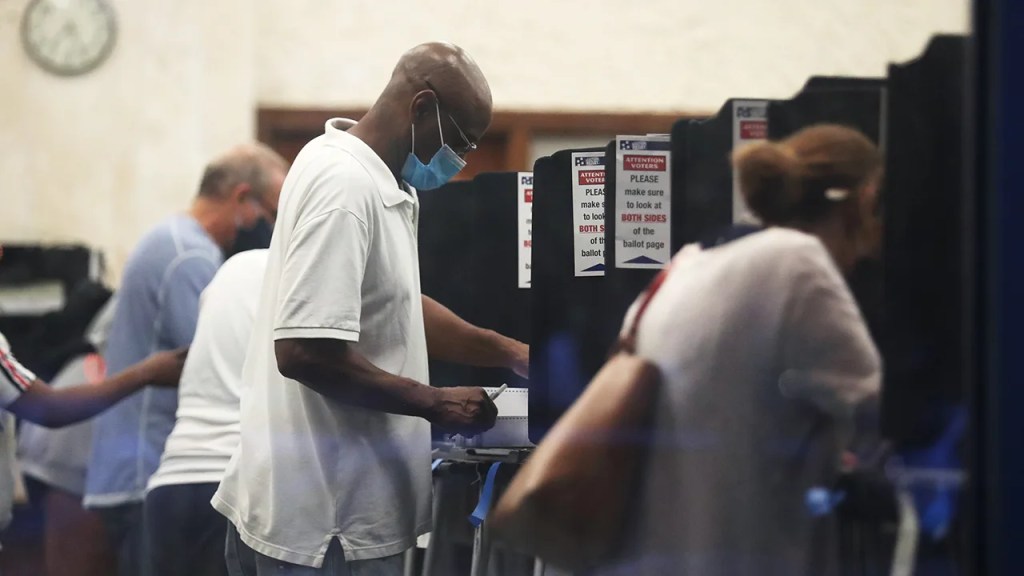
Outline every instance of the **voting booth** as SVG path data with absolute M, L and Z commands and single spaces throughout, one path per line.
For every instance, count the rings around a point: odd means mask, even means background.
M 529 439 L 538 443 L 604 364 L 629 305 L 680 248 L 693 241 L 712 245 L 729 236 L 736 225 L 755 222 L 742 199 L 729 159 L 732 150 L 765 139 L 779 140 L 813 124 L 833 123 L 856 128 L 880 146 L 886 158 L 886 175 L 880 202 L 885 224 L 884 248 L 879 258 L 862 262 L 847 280 L 885 359 L 882 431 L 898 448 L 928 445 L 949 429 L 952 416 L 961 404 L 969 357 L 966 248 L 970 207 L 964 193 L 963 104 L 966 39 L 939 36 L 917 61 L 890 66 L 888 79 L 813 77 L 789 100 L 738 98 L 727 101 L 713 118 L 676 122 L 670 135 L 620 135 L 606 147 L 564 150 L 538 160 L 532 173 L 492 173 L 421 194 L 420 242 L 423 290 L 470 321 L 531 344 L 530 382 L 515 381 L 507 371 L 431 366 L 436 385 L 528 386 L 529 392 Z M 857 554 L 864 565 L 893 557 L 889 542 L 846 525 L 845 554 Z
M 454 182 L 437 189 L 419 192 L 420 208 L 418 232 L 421 284 L 422 293 L 438 301 L 460 316 L 469 319 L 475 312 L 475 302 L 476 285 L 474 281 L 475 228 L 472 224 L 475 218 L 474 187 L 472 182 Z M 430 371 L 432 385 L 442 387 L 463 385 L 471 380 L 471 369 L 467 367 L 431 360 Z
M 475 206 L 474 258 L 470 272 L 476 292 L 471 322 L 523 342 L 530 344 L 530 207 L 532 203 L 532 174 L 524 172 L 483 173 L 473 180 L 473 202 Z M 496 387 L 506 384 L 511 388 L 526 388 L 527 381 L 504 368 L 481 368 L 473 370 L 473 382 L 483 386 Z
M 605 150 L 600 148 L 561 151 L 537 161 L 534 168 L 532 286 L 531 367 L 529 409 L 530 439 L 537 443 L 569 405 L 574 401 L 607 356 L 609 343 L 601 338 L 599 330 L 606 313 L 601 307 L 603 278 L 605 272 L 604 235 Z
M 5 334 L 20 361 L 45 380 L 53 377 L 63 365 L 79 348 L 78 339 L 69 335 L 81 334 L 96 312 L 110 296 L 110 291 L 102 282 L 104 261 L 102 253 L 82 245 L 47 246 L 10 244 L 4 246 L 3 262 L 0 266 L 0 333 Z
M 964 89 L 967 79 L 968 39 L 960 36 L 936 36 L 918 59 L 889 67 L 885 199 L 884 290 L 885 330 L 882 347 L 886 370 L 882 409 L 883 434 L 901 446 L 933 445 L 963 406 L 971 369 L 970 293 L 968 287 L 974 278 L 969 245 L 973 214 L 966 169 Z
M 422 291 L 471 323 L 528 343 L 530 339 L 530 226 L 533 181 L 530 172 L 483 173 L 471 181 L 452 182 L 436 190 L 420 191 L 419 246 Z M 434 478 L 435 512 L 429 546 L 423 556 L 423 574 L 487 573 L 487 564 L 510 573 L 525 573 L 531 565 L 532 559 L 478 549 L 483 539 L 481 529 L 465 521 L 479 499 L 493 492 L 495 483 L 506 484 L 522 451 L 526 446 L 526 381 L 507 369 L 466 367 L 431 360 L 431 379 L 434 386 L 484 386 L 490 394 L 504 383 L 510 387 L 494 400 L 500 412 L 495 428 L 474 438 L 450 438 L 436 431 Z M 487 475 L 492 466 L 505 464 L 500 475 Z M 487 483 L 478 481 L 483 474 L 488 477 Z
M 520 201 L 532 187 L 531 174 L 510 172 L 481 174 L 472 181 L 453 182 L 435 190 L 420 192 L 419 245 L 422 291 L 471 323 L 529 343 L 530 278 L 523 276 L 530 262 L 523 262 L 523 230 Z M 526 381 L 504 368 L 472 368 L 431 361 L 431 372 L 434 386 L 499 386 L 504 383 L 513 388 L 525 387 Z

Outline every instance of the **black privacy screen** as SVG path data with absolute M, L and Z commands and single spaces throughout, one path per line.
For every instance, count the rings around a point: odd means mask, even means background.
M 530 344 L 530 311 L 531 289 L 518 287 L 518 172 L 483 173 L 473 180 L 475 208 L 474 257 L 471 278 L 476 291 L 472 316 L 473 323 Z M 511 387 L 527 387 L 527 382 L 508 370 L 496 368 L 477 368 L 472 370 L 475 385 L 496 386 L 506 383 Z
M 473 324 L 490 329 L 528 343 L 530 334 L 529 329 L 530 289 L 518 289 L 517 214 L 517 173 L 480 174 L 473 182 L 453 182 L 436 190 L 420 192 L 421 208 L 419 227 L 419 245 L 422 291 Z M 431 360 L 431 380 L 435 386 L 499 386 L 505 382 L 512 387 L 525 387 L 527 382 L 505 368 L 471 368 Z
M 898 444 L 911 446 L 931 443 L 945 426 L 953 407 L 964 402 L 964 384 L 970 369 L 969 349 L 970 339 L 966 284 L 974 278 L 966 255 L 971 212 L 965 186 L 964 113 L 963 88 L 966 84 L 967 40 L 959 36 L 936 36 L 920 59 L 889 68 L 889 102 L 886 165 L 884 276 L 885 333 L 882 344 L 886 372 L 882 406 L 882 432 Z
M 418 234 L 422 293 L 446 306 L 458 315 L 468 320 L 474 315 L 476 295 L 473 279 L 480 275 L 474 269 L 476 229 L 472 224 L 476 216 L 474 200 L 475 192 L 473 182 L 454 182 L 437 189 L 418 192 L 421 203 Z M 440 387 L 467 385 L 471 380 L 472 370 L 467 367 L 431 360 L 430 364 L 431 384 Z
M 602 152 L 600 148 L 562 151 L 537 161 L 534 168 L 531 364 L 529 411 L 530 439 L 536 443 L 580 393 L 605 360 L 611 343 L 606 341 L 600 329 L 606 315 L 602 309 L 604 277 L 576 277 L 574 267 L 572 182 L 572 152 Z

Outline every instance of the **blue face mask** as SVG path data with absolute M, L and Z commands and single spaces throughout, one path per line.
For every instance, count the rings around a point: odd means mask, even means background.
M 437 109 L 439 130 L 442 146 L 434 155 L 428 164 L 424 165 L 415 154 L 415 124 L 412 125 L 412 139 L 413 149 L 408 156 L 401 172 L 402 179 L 416 189 L 425 190 L 432 190 L 440 187 L 449 181 L 465 167 L 466 161 L 455 153 L 448 145 L 444 143 L 439 106 L 435 100 Z

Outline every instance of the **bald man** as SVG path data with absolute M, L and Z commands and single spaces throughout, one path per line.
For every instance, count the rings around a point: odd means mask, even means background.
M 128 260 L 119 290 L 105 356 L 109 373 L 115 375 L 154 352 L 188 346 L 192 340 L 198 315 L 199 296 L 216 272 L 241 229 L 252 225 L 260 218 L 276 215 L 277 204 L 287 167 L 285 160 L 264 145 L 247 144 L 228 151 L 207 166 L 189 211 L 166 219 L 145 235 Z M 147 575 L 143 530 L 143 501 L 149 476 L 157 469 L 167 436 L 174 426 L 178 392 L 172 390 L 147 389 L 134 394 L 97 419 L 93 428 L 93 448 L 87 472 L 84 505 L 99 511 L 118 557 L 119 573 L 126 576 Z
M 243 373 L 249 389 L 242 403 L 240 444 L 212 502 L 228 520 L 227 567 L 233 576 L 340 574 L 401 575 L 402 555 L 429 526 L 431 493 L 430 422 L 450 432 L 474 434 L 494 426 L 497 410 L 481 388 L 433 388 L 429 386 L 428 355 L 470 365 L 506 367 L 526 375 L 529 351 L 524 344 L 470 325 L 420 293 L 416 232 L 418 217 L 417 188 L 436 188 L 455 175 L 491 123 L 491 95 L 479 67 L 461 49 L 444 43 L 415 47 L 401 58 L 383 94 L 359 123 L 342 119 L 328 120 L 323 134 L 304 146 L 288 175 Z

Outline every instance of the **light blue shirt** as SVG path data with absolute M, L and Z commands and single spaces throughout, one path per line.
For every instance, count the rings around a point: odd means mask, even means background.
M 188 346 L 192 341 L 197 321 L 200 294 L 212 279 L 223 260 L 222 252 L 196 220 L 185 214 L 164 221 L 145 236 L 129 258 L 120 288 L 106 353 L 108 375 L 115 375 L 155 352 Z M 109 507 L 143 500 L 148 479 L 157 470 L 165 442 L 174 425 L 177 405 L 177 390 L 148 387 L 125 399 L 97 418 L 94 426 L 92 453 L 87 473 L 85 504 L 91 507 Z

